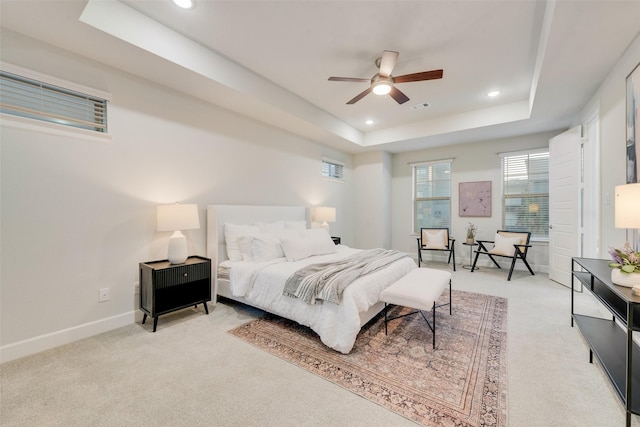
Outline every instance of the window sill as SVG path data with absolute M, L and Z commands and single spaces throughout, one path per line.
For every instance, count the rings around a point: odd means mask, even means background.
M 39 132 L 51 135 L 60 136 L 76 139 L 84 141 L 106 143 L 112 141 L 112 135 L 108 133 L 103 133 L 77 128 L 47 122 L 33 119 L 16 116 L 10 114 L 0 113 L 0 121 L 3 126 L 19 129 Z

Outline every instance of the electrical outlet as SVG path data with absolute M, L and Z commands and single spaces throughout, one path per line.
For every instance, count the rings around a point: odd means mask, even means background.
M 110 297 L 110 289 L 108 288 L 103 288 L 99 289 L 99 302 L 104 302 L 109 301 Z
M 140 287 L 138 282 L 135 282 L 134 285 L 134 295 L 138 295 L 140 292 Z

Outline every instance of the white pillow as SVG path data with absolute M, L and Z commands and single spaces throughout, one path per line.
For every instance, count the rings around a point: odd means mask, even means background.
M 513 256 L 515 252 L 515 248 L 514 245 L 521 244 L 521 237 L 505 237 L 499 234 L 495 234 L 495 241 L 494 246 L 491 250 L 487 251 L 492 254 L 502 255 L 509 256 Z
M 255 235 L 259 233 L 259 229 L 257 226 L 245 225 L 237 225 L 228 223 L 224 223 L 224 233 L 228 259 L 232 261 L 239 261 L 243 260 L 242 254 L 239 247 L 238 238 L 245 235 Z
M 445 242 L 446 235 L 445 230 L 434 231 L 428 230 L 423 230 L 423 244 L 426 249 L 447 249 L 447 242 Z
M 285 221 L 284 224 L 284 228 L 290 230 L 306 230 L 307 226 L 306 221 Z
M 242 256 L 242 260 L 250 262 L 254 259 L 252 247 L 254 237 L 249 235 L 242 235 L 244 236 L 239 236 L 237 240 L 240 251 Z
M 262 235 L 253 237 L 251 247 L 252 247 L 253 261 L 258 262 L 262 262 L 285 257 L 280 239 L 274 235 L 266 234 Z
M 253 224 L 257 226 L 258 226 L 259 229 L 261 233 L 271 233 L 283 230 L 285 229 L 285 222 L 283 221 L 276 221 L 278 222 L 270 223 L 265 223 L 257 222 Z
M 282 248 L 288 261 L 295 261 L 317 255 L 322 255 L 336 252 L 336 246 L 327 231 L 323 229 L 311 229 L 301 233 L 299 237 L 281 237 Z
M 251 235 L 239 236 L 238 241 L 239 245 L 244 261 L 253 262 L 262 262 L 284 257 L 284 253 L 279 238 L 272 234 L 266 234 L 260 233 L 256 235 Z

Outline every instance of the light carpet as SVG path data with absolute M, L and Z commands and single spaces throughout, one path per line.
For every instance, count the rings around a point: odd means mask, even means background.
M 362 329 L 351 352 L 345 355 L 326 347 L 312 330 L 276 316 L 269 316 L 249 322 L 228 332 L 253 345 L 322 377 L 348 390 L 407 418 L 427 426 L 507 426 L 507 302 L 506 298 L 453 290 L 453 314 L 449 315 L 448 305 L 437 310 L 436 349 L 432 349 L 432 334 L 421 316 L 415 315 L 391 321 L 385 337 L 384 316 L 379 316 Z M 409 312 L 409 308 L 395 307 L 389 312 L 391 316 Z M 443 295 L 437 304 L 448 303 L 448 295 Z

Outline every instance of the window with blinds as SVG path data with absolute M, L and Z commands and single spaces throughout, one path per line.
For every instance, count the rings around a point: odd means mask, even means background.
M 545 152 L 504 154 L 502 158 L 503 194 L 502 200 L 503 210 L 503 228 L 507 230 L 520 231 L 530 231 L 533 238 L 548 239 L 549 233 L 549 152 Z
M 344 165 L 329 160 L 323 159 L 322 164 L 321 172 L 323 177 L 337 179 L 342 180 L 344 172 Z
M 413 216 L 414 232 L 419 233 L 420 228 L 439 227 L 450 227 L 451 217 L 451 160 L 432 162 L 417 164 L 413 165 Z
M 107 133 L 107 100 L 14 74 L 4 71 L 0 71 L 0 112 L 7 114 L 104 133 Z

